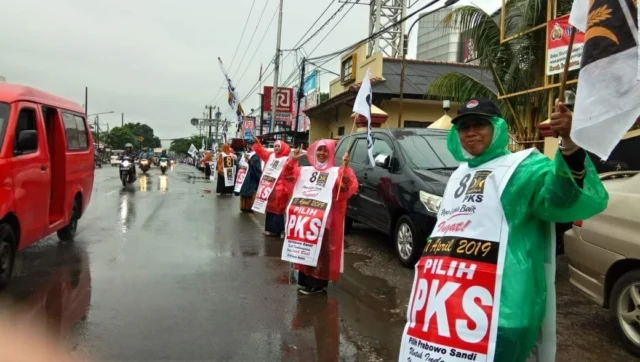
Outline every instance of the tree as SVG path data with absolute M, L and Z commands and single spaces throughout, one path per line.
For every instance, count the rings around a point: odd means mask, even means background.
M 120 149 L 118 150 L 124 149 L 124 145 L 127 143 L 131 143 L 135 146 L 137 143 L 136 137 L 130 129 L 125 127 L 114 127 L 110 132 L 108 136 L 108 142 L 110 146 L 114 149 Z
M 186 138 L 176 139 L 172 141 L 169 150 L 174 152 L 177 154 L 187 154 L 188 150 L 192 144 L 197 147 L 201 147 L 202 141 L 205 137 L 201 136 L 194 135 L 194 136 Z
M 546 33 L 545 28 L 529 32 L 510 41 L 501 43 L 500 38 L 500 24 L 489 14 L 474 6 L 462 6 L 452 11 L 443 21 L 445 26 L 457 27 L 473 41 L 480 65 L 491 70 L 498 94 L 473 77 L 455 72 L 442 75 L 431 84 L 429 94 L 461 102 L 474 97 L 483 96 L 497 100 L 513 135 L 520 141 L 529 141 L 537 139 L 537 125 L 546 118 L 549 92 L 535 92 L 499 100 L 500 95 L 510 94 L 542 86 L 546 54 L 545 43 Z M 547 23 L 547 0 L 511 0 L 506 4 L 505 29 L 505 36 L 509 37 L 527 31 L 537 25 Z M 570 11 L 572 0 L 557 0 L 558 14 L 566 14 Z
M 140 148 L 146 147 L 151 148 L 161 147 L 161 142 L 159 138 L 154 135 L 154 130 L 149 125 L 138 122 L 136 123 L 128 123 L 123 126 L 128 129 L 129 129 L 134 136 L 137 144 Z M 143 137 L 142 143 L 138 142 L 139 137 Z

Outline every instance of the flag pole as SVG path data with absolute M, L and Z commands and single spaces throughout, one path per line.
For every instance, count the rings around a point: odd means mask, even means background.
M 570 65 L 570 61 L 572 53 L 575 38 L 575 34 L 577 30 L 575 27 L 571 26 L 571 33 L 569 41 L 566 59 L 565 61 L 563 73 L 561 73 L 561 82 L 560 87 L 559 102 L 565 102 L 565 94 L 566 86 L 568 75 Z
M 571 32 L 563 71 L 560 76 L 560 87 L 558 101 L 563 104 L 565 100 L 565 94 L 566 86 L 570 64 L 571 57 L 576 33 L 577 29 L 573 26 L 570 27 Z M 558 133 L 554 131 L 554 137 L 559 137 Z
M 350 150 L 351 142 L 354 137 L 353 136 L 354 131 L 356 123 L 356 121 L 359 115 L 360 114 L 356 113 L 355 112 L 352 124 L 352 128 L 350 134 L 347 146 L 347 152 L 351 151 Z M 339 183 L 339 187 L 341 187 L 343 179 L 344 173 L 344 169 L 340 177 Z M 343 166 L 345 170 L 348 165 L 348 161 L 344 159 L 344 155 L 343 158 Z M 340 200 L 339 199 L 340 193 L 339 191 L 336 197 L 336 201 Z

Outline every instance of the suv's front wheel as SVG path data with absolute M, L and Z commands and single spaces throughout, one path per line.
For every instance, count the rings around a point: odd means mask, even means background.
M 396 253 L 402 265 L 408 268 L 413 268 L 418 260 L 420 259 L 424 246 L 424 238 L 420 231 L 415 226 L 409 215 L 403 215 L 397 221 L 393 240 Z

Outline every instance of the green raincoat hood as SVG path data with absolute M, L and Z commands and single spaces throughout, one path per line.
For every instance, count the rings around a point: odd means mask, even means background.
M 449 150 L 457 161 L 462 162 L 468 162 L 469 166 L 473 168 L 481 165 L 496 158 L 510 153 L 507 147 L 509 142 L 508 127 L 506 121 L 499 117 L 492 117 L 490 120 L 494 128 L 493 140 L 490 146 L 486 149 L 484 153 L 479 156 L 473 156 L 464 150 L 461 144 L 457 126 L 452 127 L 448 133 L 447 138 L 447 145 Z

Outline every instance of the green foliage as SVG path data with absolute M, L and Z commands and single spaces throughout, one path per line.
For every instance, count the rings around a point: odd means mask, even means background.
M 177 154 L 182 155 L 187 154 L 188 149 L 189 149 L 191 144 L 199 148 L 202 142 L 205 137 L 201 136 L 194 135 L 194 136 L 186 138 L 176 139 L 172 141 L 169 150 L 174 152 Z
M 112 149 L 116 149 L 123 150 L 125 143 L 131 143 L 136 147 L 137 142 L 136 137 L 130 129 L 126 127 L 115 127 L 110 130 L 108 137 L 108 142 Z
M 508 42 L 501 43 L 499 17 L 498 21 L 479 8 L 470 5 L 456 8 L 443 21 L 444 26 L 458 26 L 464 35 L 473 40 L 480 65 L 490 70 L 493 75 L 498 94 L 471 77 L 458 73 L 445 74 L 434 81 L 430 87 L 429 94 L 448 98 L 461 102 L 477 96 L 486 96 L 497 100 L 500 95 L 510 94 L 542 86 L 546 53 L 545 44 L 546 32 L 544 28 L 528 33 Z M 512 132 L 521 140 L 530 140 L 536 138 L 536 125 L 546 118 L 548 93 L 544 92 L 536 92 L 499 101 L 502 110 Z M 545 23 L 547 14 L 547 0 L 512 0 L 507 2 L 505 22 L 505 36 L 509 37 L 526 31 L 537 25 Z M 558 0 L 559 15 L 565 14 L 571 6 L 572 0 Z

